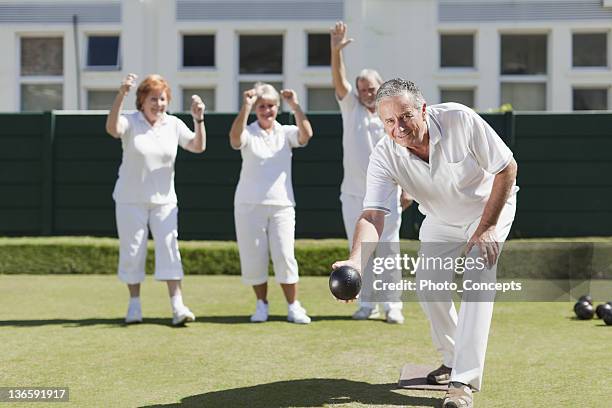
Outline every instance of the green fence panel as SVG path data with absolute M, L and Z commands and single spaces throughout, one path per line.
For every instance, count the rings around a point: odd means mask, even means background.
M 116 236 L 114 204 L 111 196 L 121 159 L 121 142 L 107 135 L 104 130 L 105 114 L 46 112 L 42 113 L 0 114 L 0 184 L 4 198 L 0 203 L 0 233 L 4 235 L 27 235 L 63 234 Z M 550 114 L 508 113 L 503 114 L 482 114 L 484 118 L 513 150 L 519 166 L 518 184 L 521 188 L 512 236 L 528 237 L 609 235 L 612 228 L 612 183 L 607 175 L 612 174 L 612 138 L 609 134 L 612 127 L 612 113 Z M 206 115 L 208 150 L 200 155 L 179 150 L 176 166 L 176 188 L 179 199 L 179 225 L 181 237 L 185 239 L 234 239 L 233 198 L 241 167 L 241 154 L 230 147 L 227 135 L 236 114 L 215 113 Z M 342 121 L 339 114 L 313 113 L 309 115 L 315 135 L 307 147 L 294 150 L 293 182 L 296 199 L 296 236 L 300 238 L 345 237 L 339 198 L 342 176 Z M 417 238 L 422 216 L 415 205 L 404 212 L 401 233 L 402 238 Z M 279 123 L 294 124 L 294 118 L 288 113 L 279 114 Z M 192 128 L 191 115 L 180 113 L 179 117 Z

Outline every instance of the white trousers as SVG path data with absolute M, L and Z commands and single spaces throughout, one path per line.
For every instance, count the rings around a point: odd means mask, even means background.
M 442 356 L 444 366 L 452 367 L 451 380 L 471 385 L 475 389 L 481 389 L 487 344 L 493 309 L 493 301 L 462 301 L 458 315 L 449 292 L 442 296 L 438 293 L 433 301 L 426 298 L 432 293 L 424 293 L 417 290 L 421 306 L 430 321 L 431 334 L 433 343 Z M 422 251 L 426 257 L 457 257 L 479 224 L 480 219 L 464 227 L 451 226 L 427 216 L 421 226 L 419 237 Z M 508 236 L 515 214 L 515 199 L 504 206 L 496 228 L 497 241 L 501 246 Z M 482 270 L 466 269 L 464 273 L 464 279 L 495 281 L 496 265 L 489 269 Z M 454 270 L 432 271 L 437 275 L 436 280 L 452 281 Z M 417 269 L 416 279 L 431 279 L 432 270 L 424 271 Z M 481 256 L 480 250 L 475 248 L 467 256 Z M 426 246 L 426 243 L 445 243 L 441 245 Z M 484 273 L 490 276 L 478 276 Z
M 119 279 L 127 284 L 141 283 L 145 278 L 145 267 L 147 252 L 147 241 L 150 228 L 155 244 L 155 280 L 181 280 L 183 276 L 183 270 L 178 245 L 178 209 L 176 203 L 160 205 L 148 204 L 126 204 L 116 203 L 116 220 L 120 246 L 118 273 Z
M 280 284 L 293 284 L 299 281 L 297 262 L 294 255 L 295 237 L 295 212 L 292 206 L 263 205 L 255 204 L 237 204 L 234 211 L 236 234 L 240 258 L 242 281 L 248 285 L 259 285 L 267 282 L 268 274 L 269 254 L 271 254 L 276 281 Z
M 364 197 L 342 193 L 340 197 L 342 205 L 342 212 L 345 229 L 348 241 L 349 251 L 351 250 L 356 224 L 362 212 Z M 383 231 L 379 241 L 390 243 L 399 243 L 399 233 L 401 225 L 401 215 L 402 211 L 398 196 L 396 206 L 391 206 L 392 212 L 385 217 L 385 223 Z M 396 247 L 393 245 L 382 245 L 376 249 L 376 257 L 390 257 L 394 255 L 389 253 L 390 249 Z M 385 311 L 392 309 L 402 309 L 403 303 L 400 301 L 396 302 L 382 302 Z M 360 306 L 372 308 L 376 307 L 376 303 L 364 301 L 360 299 L 359 302 Z M 399 244 L 397 249 L 399 250 Z

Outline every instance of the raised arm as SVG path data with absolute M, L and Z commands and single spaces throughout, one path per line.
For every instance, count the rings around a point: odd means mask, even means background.
M 301 108 L 298 101 L 296 92 L 290 89 L 285 89 L 281 91 L 281 95 L 287 102 L 293 111 L 295 115 L 296 123 L 298 127 L 299 131 L 298 141 L 300 145 L 306 145 L 313 135 L 312 127 L 309 121 L 304 113 Z
M 255 89 L 249 89 L 243 93 L 243 103 L 241 109 L 232 124 L 229 136 L 230 140 L 230 145 L 235 149 L 239 149 L 241 145 L 241 136 L 247 124 L 248 116 L 251 111 L 253 106 L 257 99 L 256 93 Z
M 347 31 L 347 25 L 341 21 L 338 21 L 330 31 L 331 64 L 332 74 L 332 82 L 336 93 L 339 99 L 342 100 L 350 90 L 350 84 L 346 77 L 346 71 L 343 59 L 342 52 L 343 48 L 347 46 L 354 39 L 347 39 L 346 35 Z
M 120 118 L 123 103 L 126 96 L 134 85 L 137 75 L 130 72 L 122 82 L 108 115 L 105 128 L 108 133 L 115 138 L 120 138 L 125 130 Z
M 194 122 L 195 138 L 190 141 L 185 147 L 186 150 L 195 153 L 201 153 L 205 151 L 206 147 L 206 132 L 204 122 L 204 114 L 205 106 L 201 98 L 197 95 L 192 95 L 192 99 L 191 112 Z

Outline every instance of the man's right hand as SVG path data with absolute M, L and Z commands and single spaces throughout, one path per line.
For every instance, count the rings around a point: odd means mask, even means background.
M 347 26 L 343 21 L 338 21 L 333 28 L 330 29 L 330 44 L 332 51 L 339 52 L 350 43 L 355 40 L 351 38 L 347 40 Z
M 124 95 L 128 93 L 134 85 L 135 81 L 138 77 L 136 74 L 130 73 L 126 76 L 126 77 L 121 83 L 119 91 Z
M 348 266 L 356 270 L 361 274 L 361 270 L 360 266 L 358 262 L 355 262 L 350 259 L 349 260 L 337 261 L 332 264 L 332 270 L 334 270 L 342 266 Z

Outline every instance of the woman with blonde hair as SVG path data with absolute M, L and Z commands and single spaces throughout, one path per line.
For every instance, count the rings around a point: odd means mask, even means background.
M 231 147 L 241 151 L 242 165 L 239 182 L 235 191 L 234 208 L 236 233 L 240 256 L 242 279 L 244 283 L 253 287 L 257 299 L 255 312 L 249 319 L 253 322 L 265 322 L 268 318 L 267 286 L 269 254 L 271 254 L 276 280 L 281 286 L 288 305 L 288 321 L 301 324 L 309 324 L 311 320 L 297 298 L 298 266 L 294 254 L 295 232 L 295 203 L 292 186 L 291 167 L 292 149 L 305 146 L 313 135 L 311 124 L 301 109 L 295 91 L 287 89 L 281 91 L 281 95 L 294 112 L 297 126 L 280 125 L 276 120 L 280 103 L 280 94 L 270 84 L 256 83 L 254 88 L 244 92 L 241 110 L 233 122 L 229 136 Z M 257 119 L 247 126 L 248 115 L 254 107 Z
M 140 300 L 140 286 L 145 277 L 145 265 L 149 228 L 155 243 L 155 279 L 167 282 L 173 315 L 172 324 L 179 325 L 196 320 L 195 316 L 183 303 L 181 285 L 183 270 L 178 246 L 177 199 L 174 187 L 174 167 L 178 146 L 193 153 L 202 153 L 206 147 L 206 135 L 203 116 L 205 105 L 197 94 L 192 96 L 191 114 L 193 118 L 195 131 L 191 131 L 180 119 L 165 112 L 171 99 L 171 91 L 167 82 L 160 75 L 149 75 L 139 85 L 136 92 L 136 113 L 121 114 L 124 99 L 134 85 L 137 76 L 129 73 L 122 83 L 106 121 L 106 131 L 115 138 L 121 139 L 123 154 L 118 177 L 113 194 L 116 205 L 116 219 L 120 245 L 118 272 L 119 279 L 127 284 L 130 296 L 128 311 L 125 319 L 126 323 L 143 322 Z

